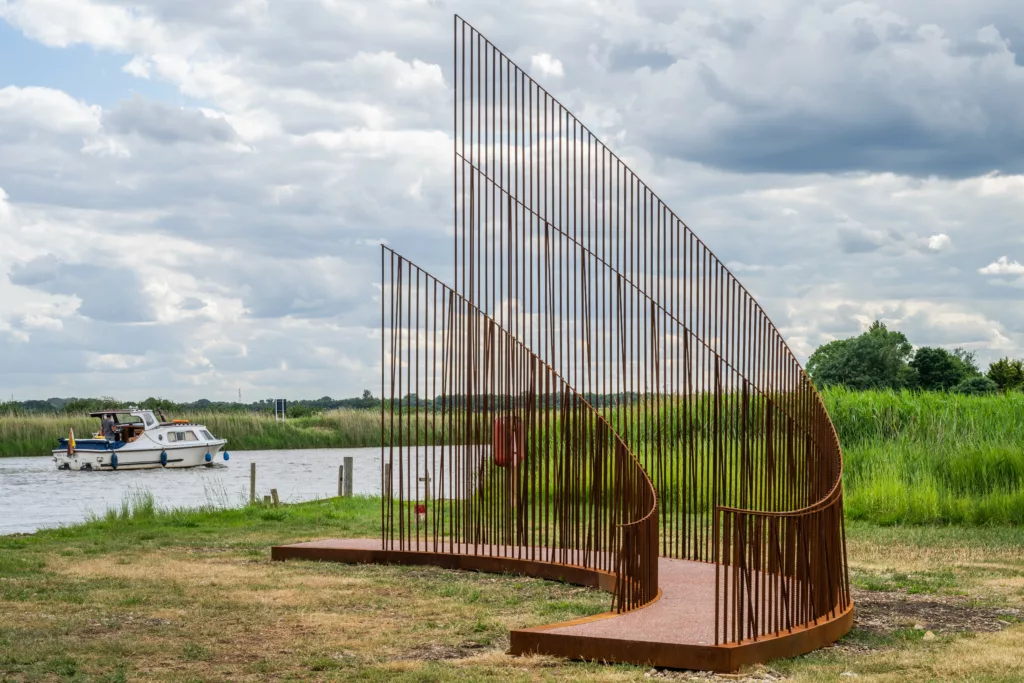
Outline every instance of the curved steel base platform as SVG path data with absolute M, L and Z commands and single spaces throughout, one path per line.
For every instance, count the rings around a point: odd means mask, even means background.
M 807 653 L 839 639 L 853 626 L 853 606 L 832 619 L 753 641 L 722 645 L 714 645 L 715 566 L 710 564 L 665 558 L 659 558 L 659 598 L 642 608 L 625 614 L 608 612 L 577 620 L 511 631 L 511 654 L 540 653 L 582 660 L 628 663 L 660 667 L 731 672 L 745 665 Z M 300 559 L 351 563 L 422 565 L 497 573 L 513 573 L 608 590 L 614 588 L 614 577 L 610 573 L 537 559 L 550 550 L 522 548 L 523 559 L 443 552 L 383 550 L 378 539 L 335 539 L 272 547 L 272 560 Z

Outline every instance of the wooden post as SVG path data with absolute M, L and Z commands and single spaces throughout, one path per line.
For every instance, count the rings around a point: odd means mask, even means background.
M 250 504 L 255 503 L 256 499 L 256 463 L 251 461 L 250 466 Z
M 279 506 L 280 501 L 279 500 L 278 492 L 276 488 L 271 488 L 271 496 L 273 503 L 275 507 Z
M 381 497 L 389 501 L 391 497 L 391 465 L 387 463 L 383 463 L 383 475 Z
M 264 503 L 264 504 L 268 505 L 272 503 L 272 499 L 270 495 L 265 495 L 263 499 Z
M 350 456 L 343 459 L 344 463 L 343 467 L 344 473 L 344 497 L 352 497 L 353 493 L 353 458 Z
M 344 484 L 343 486 L 344 478 L 344 465 L 339 465 L 338 478 L 338 497 L 342 497 L 344 494 Z

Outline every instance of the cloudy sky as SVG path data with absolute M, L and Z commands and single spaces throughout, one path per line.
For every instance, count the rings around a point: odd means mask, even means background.
M 0 0 L 0 397 L 20 399 L 75 395 L 193 399 L 347 396 L 379 387 L 376 288 L 382 239 L 445 279 L 450 275 L 452 14 L 459 11 L 579 115 L 671 205 L 754 293 L 803 361 L 819 343 L 857 333 L 878 317 L 907 333 L 913 343 L 975 349 L 981 361 L 1024 354 L 1024 19 L 1017 0 L 851 2 L 794 0 L 561 0 L 455 3 L 444 0 Z

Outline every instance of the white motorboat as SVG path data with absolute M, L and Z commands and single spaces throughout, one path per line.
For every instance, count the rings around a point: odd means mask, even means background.
M 110 470 L 210 466 L 217 462 L 229 461 L 229 455 L 224 449 L 227 440 L 216 438 L 202 425 L 183 420 L 160 421 L 152 410 L 132 409 L 114 409 L 95 412 L 89 415 L 101 419 L 108 415 L 114 421 L 113 438 L 104 438 L 102 433 L 96 433 L 91 438 L 75 439 L 72 431 L 66 439 L 60 439 L 59 447 L 53 451 L 53 461 L 57 469 L 86 470 Z

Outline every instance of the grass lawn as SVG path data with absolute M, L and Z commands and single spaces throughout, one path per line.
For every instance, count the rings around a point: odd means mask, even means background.
M 0 680 L 195 681 L 240 680 L 375 680 L 424 681 L 647 680 L 648 668 L 584 664 L 539 657 L 518 658 L 507 656 L 508 630 L 606 611 L 611 601 L 606 593 L 539 580 L 422 568 L 269 562 L 271 544 L 337 536 L 374 536 L 378 527 L 378 499 L 318 501 L 279 508 L 248 507 L 241 510 L 161 513 L 144 503 L 88 524 L 24 536 L 0 537 Z M 808 681 L 869 680 L 1024 681 L 1024 627 L 1018 615 L 1024 604 L 1024 529 L 1008 527 L 880 527 L 854 522 L 848 530 L 859 626 L 837 646 L 748 672 L 751 679 Z M 655 677 L 687 679 L 694 673 L 654 672 Z

